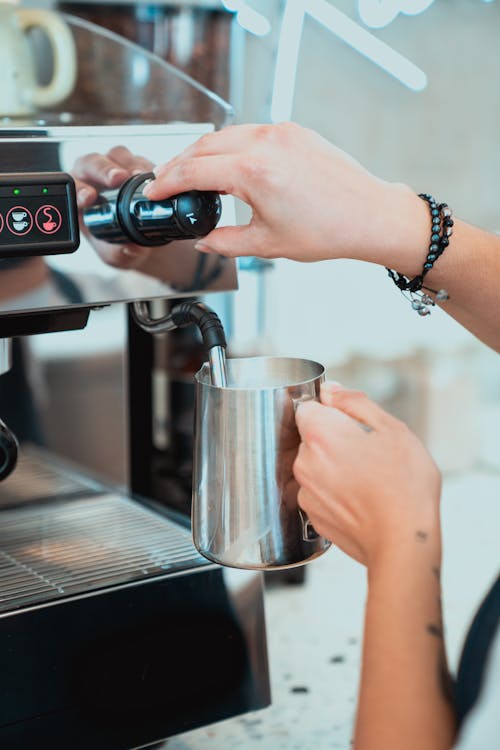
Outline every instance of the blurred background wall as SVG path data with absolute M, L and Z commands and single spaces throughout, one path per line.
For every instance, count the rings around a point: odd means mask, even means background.
M 300 44 L 291 119 L 314 129 L 359 160 L 374 173 L 389 180 L 406 182 L 417 192 L 430 192 L 449 203 L 460 217 L 493 231 L 500 229 L 500 150 L 497 143 L 500 106 L 497 84 L 499 69 L 500 2 L 477 0 L 438 0 L 419 3 L 427 8 L 417 15 L 399 14 L 383 28 L 370 28 L 359 15 L 361 5 L 369 11 L 370 0 L 332 0 L 328 3 L 299 1 L 306 9 Z M 424 320 L 415 315 L 380 267 L 349 261 L 302 265 L 280 260 L 262 278 L 266 300 L 266 345 L 269 351 L 316 358 L 327 365 L 332 378 L 361 387 L 409 422 L 426 441 L 445 470 L 462 470 L 483 461 L 499 464 L 495 425 L 500 394 L 500 365 L 497 357 L 438 309 Z M 287 106 L 272 112 L 277 99 L 276 87 L 287 88 L 285 69 L 280 83 L 270 75 L 279 47 L 288 43 L 290 63 L 295 60 L 292 29 L 281 22 L 287 3 L 281 0 L 254 0 L 249 4 L 270 21 L 270 32 L 264 36 L 245 34 L 245 75 L 236 79 L 234 97 L 241 121 L 264 121 L 286 118 Z M 341 38 L 346 34 L 345 17 L 394 49 L 425 73 L 426 83 L 424 90 L 413 91 Z M 327 4 L 345 15 L 331 18 L 332 29 L 320 21 Z M 252 304 L 241 295 L 237 305 L 243 320 Z M 370 50 L 370 41 L 363 37 L 360 49 Z M 370 2 L 374 11 L 385 3 Z M 418 6 L 401 0 L 400 7 Z M 291 63 L 287 75 L 294 77 Z

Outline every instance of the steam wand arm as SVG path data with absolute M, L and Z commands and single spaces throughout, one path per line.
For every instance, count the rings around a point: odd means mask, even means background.
M 152 334 L 164 333 L 182 327 L 193 324 L 197 325 L 208 353 L 212 384 L 218 387 L 225 387 L 227 383 L 226 361 L 225 350 L 227 345 L 224 330 L 221 322 L 216 313 L 203 303 L 199 302 L 183 302 L 176 305 L 167 316 L 161 318 L 153 319 L 150 314 L 147 302 L 137 302 L 132 304 L 132 311 L 135 322 L 144 330 Z

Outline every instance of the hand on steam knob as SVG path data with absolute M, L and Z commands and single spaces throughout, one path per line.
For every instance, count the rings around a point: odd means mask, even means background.
M 428 216 L 422 201 L 406 186 L 386 182 L 372 175 L 357 162 L 314 132 L 291 123 L 276 125 L 246 125 L 230 127 L 202 137 L 177 157 L 154 170 L 157 177 L 145 190 L 147 197 L 156 200 L 189 189 L 210 190 L 235 195 L 251 207 L 253 215 L 248 226 L 217 228 L 199 243 L 199 249 L 229 256 L 255 255 L 262 257 L 284 257 L 304 262 L 343 257 L 363 259 L 386 264 L 390 255 L 396 253 L 401 267 L 402 237 L 408 245 L 408 226 L 422 224 L 421 232 L 416 231 L 416 244 L 421 239 L 424 248 L 427 240 Z M 411 265 L 418 271 L 421 258 L 408 250 Z

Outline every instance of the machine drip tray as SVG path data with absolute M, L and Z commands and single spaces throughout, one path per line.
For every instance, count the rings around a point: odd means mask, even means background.
M 207 561 L 196 552 L 189 532 L 128 498 L 115 492 L 76 500 L 5 510 L 0 511 L 0 614 L 17 609 L 87 592 L 206 565 Z
M 60 462 L 49 452 L 30 444 L 23 444 L 19 456 L 17 467 L 8 479 L 4 480 L 0 486 L 0 511 L 9 507 L 59 499 L 75 498 L 84 495 L 102 493 L 102 485 L 90 478 L 81 474 L 65 463 Z
M 167 509 L 155 510 L 154 505 L 90 478 L 49 452 L 23 446 L 21 465 L 0 488 L 0 746 L 2 750 L 36 747 L 58 750 L 124 750 L 141 747 L 192 728 L 266 706 L 270 700 L 265 641 L 261 577 L 246 575 L 226 580 L 225 571 L 197 553 L 189 532 Z
M 83 473 L 66 461 L 39 447 L 25 444 L 22 449 L 16 470 L 0 487 L 0 614 L 67 597 L 210 564 L 194 549 L 190 533 L 180 525 L 151 510 L 143 504 Z

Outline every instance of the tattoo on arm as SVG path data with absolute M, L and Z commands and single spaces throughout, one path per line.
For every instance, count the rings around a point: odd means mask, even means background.
M 443 632 L 442 627 L 431 623 L 426 625 L 426 631 L 430 634 L 438 638 L 443 639 Z

